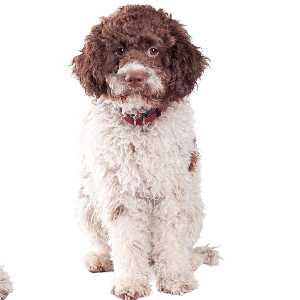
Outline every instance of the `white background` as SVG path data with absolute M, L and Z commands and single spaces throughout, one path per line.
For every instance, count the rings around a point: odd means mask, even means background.
M 198 290 L 184 296 L 184 299 L 299 299 L 299 203 L 300 199 L 299 184 L 300 175 L 299 144 L 299 72 L 300 66 L 299 27 L 299 8 L 296 1 L 220 1 L 153 1 L 137 2 L 164 9 L 185 25 L 195 45 L 203 48 L 204 54 L 211 59 L 211 68 L 206 71 L 196 92 L 191 97 L 196 114 L 197 140 L 202 152 L 202 186 L 207 215 L 200 244 L 223 245 L 218 249 L 225 260 L 217 267 L 203 266 L 195 273 L 200 285 Z M 71 77 L 70 60 L 78 54 L 91 27 L 99 22 L 99 16 L 107 16 L 119 6 L 129 2 L 92 0 L 78 1 L 6 1 L 1 4 L 0 121 L 1 142 L 0 169 L 1 182 L 0 205 L 0 261 L 11 276 L 15 290 L 8 300 L 89 299 L 117 299 L 109 294 L 113 273 L 89 274 L 81 264 L 82 255 L 93 248 L 78 229 L 75 216 L 75 204 L 79 187 L 80 147 L 79 143 L 81 120 L 91 101 L 85 94 L 78 81 Z M 150 299 L 173 299 L 180 297 L 160 293 L 154 288 Z

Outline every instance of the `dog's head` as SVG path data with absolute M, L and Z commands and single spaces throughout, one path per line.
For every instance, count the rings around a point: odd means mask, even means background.
M 102 95 L 114 101 L 121 103 L 130 103 L 143 104 L 153 107 L 162 107 L 167 105 L 169 101 L 179 101 L 191 93 L 208 64 L 208 58 L 204 56 L 198 48 L 191 43 L 189 35 L 182 25 L 161 9 L 157 10 L 148 5 L 128 5 L 120 8 L 108 18 L 102 18 L 101 23 L 93 27 L 90 34 L 86 37 L 84 46 L 81 54 L 72 60 L 73 72 L 85 90 L 86 94 L 97 99 Z

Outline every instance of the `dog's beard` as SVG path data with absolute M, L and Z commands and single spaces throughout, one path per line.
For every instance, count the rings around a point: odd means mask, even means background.
M 118 101 L 119 106 L 122 107 L 122 111 L 124 114 L 133 115 L 146 114 L 154 108 L 151 104 L 146 102 L 143 98 L 143 97 L 138 94 L 133 94 L 127 97 L 126 96 L 126 101 L 122 101 L 120 102 Z
M 138 118 L 143 115 L 147 115 L 157 108 L 159 108 L 167 106 L 167 102 L 165 100 L 163 96 L 158 93 L 154 94 L 144 93 L 142 89 L 141 91 L 134 91 L 136 92 L 129 91 L 128 93 L 124 93 L 117 95 L 108 93 L 108 98 L 112 101 L 116 103 L 120 107 L 122 107 L 122 112 L 125 114 L 135 116 Z

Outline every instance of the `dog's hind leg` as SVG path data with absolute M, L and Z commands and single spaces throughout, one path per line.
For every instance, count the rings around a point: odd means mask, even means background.
M 219 265 L 219 259 L 223 259 L 219 256 L 219 252 L 214 249 L 218 248 L 216 247 L 200 246 L 193 248 L 196 243 L 200 237 L 201 232 L 203 227 L 203 220 L 205 216 L 204 209 L 204 205 L 201 198 L 200 191 L 200 177 L 199 179 L 200 173 L 197 168 L 193 174 L 191 187 L 190 194 L 190 198 L 188 211 L 187 215 L 188 225 L 186 238 L 186 242 L 190 251 L 189 261 L 194 271 L 198 269 L 202 264 L 206 264 L 212 266 Z M 198 161 L 199 164 L 199 158 Z
M 108 237 L 106 229 L 103 225 L 100 219 L 100 213 L 96 211 L 94 206 L 90 199 L 90 196 L 82 194 L 79 200 L 77 212 L 78 215 L 79 225 L 84 232 L 85 232 L 93 246 L 95 246 L 98 251 L 94 252 L 88 252 L 83 258 L 83 263 L 86 268 L 91 272 L 105 272 L 114 271 L 113 264 L 110 255 L 110 248 L 108 245 Z
M 82 260 L 84 265 L 88 270 L 88 271 L 93 273 L 102 272 L 110 272 L 114 271 L 113 264 L 109 253 L 95 252 L 90 252 L 86 253 Z
M 218 247 L 209 247 L 208 245 L 204 246 L 198 246 L 194 248 L 190 256 L 190 263 L 195 272 L 202 264 L 206 264 L 210 266 L 214 266 L 219 265 L 219 259 L 223 259 L 219 256 L 219 252 L 215 249 Z

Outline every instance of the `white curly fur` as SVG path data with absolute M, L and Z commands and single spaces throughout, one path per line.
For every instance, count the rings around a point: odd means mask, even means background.
M 6 298 L 9 294 L 13 292 L 13 285 L 9 278 L 10 278 L 7 273 L 7 272 L 3 270 L 3 266 L 0 265 L 0 299 L 2 300 L 6 299 Z
M 155 275 L 159 291 L 175 294 L 181 294 L 197 289 L 198 283 L 192 272 L 202 264 L 218 265 L 218 251 L 208 247 L 193 247 L 199 238 L 205 213 L 200 194 L 200 173 L 199 160 L 195 171 L 189 171 L 191 153 L 198 153 L 194 140 L 195 136 L 193 110 L 187 97 L 182 103 L 172 102 L 159 118 L 148 125 L 145 131 L 127 122 L 121 112 L 117 103 L 101 97 L 92 107 L 85 119 L 82 141 L 83 145 L 83 161 L 82 165 L 83 181 L 78 204 L 78 215 L 80 224 L 94 246 L 98 249 L 98 253 L 88 253 L 83 260 L 88 270 L 93 272 L 114 270 L 115 274 L 112 293 L 121 298 L 135 299 L 151 294 L 150 282 L 152 270 Z

